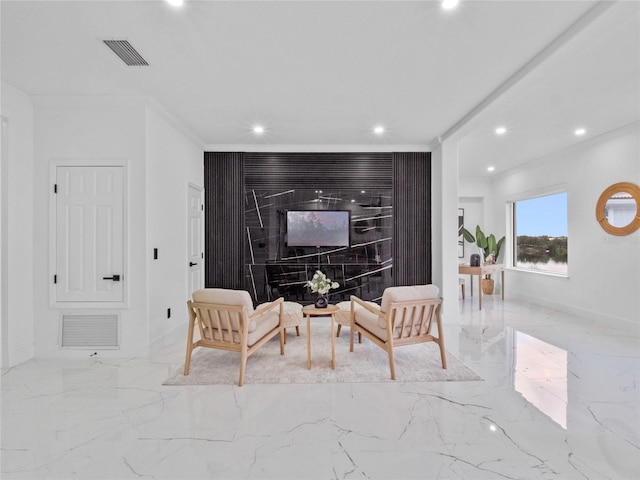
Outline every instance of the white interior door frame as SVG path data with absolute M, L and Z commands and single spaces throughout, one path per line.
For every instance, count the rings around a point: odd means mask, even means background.
M 9 148 L 8 139 L 9 119 L 2 115 L 1 121 L 0 156 L 0 217 L 2 220 L 0 227 L 0 333 L 1 368 L 5 368 L 9 366 L 8 341 L 9 337 L 8 300 L 8 200 L 8 160 Z
M 129 272 L 128 249 L 129 241 L 128 233 L 129 229 L 128 200 L 129 196 L 128 179 L 128 161 L 124 159 L 54 159 L 50 161 L 49 178 L 49 282 L 49 303 L 52 308 L 81 309 L 126 308 L 129 302 Z M 57 215 L 56 194 L 53 188 L 56 182 L 57 171 L 59 167 L 122 167 L 123 179 L 123 247 L 122 258 L 123 268 L 122 275 L 125 280 L 123 284 L 123 302 L 59 302 L 56 297 L 56 285 L 53 280 L 57 269 L 56 260 L 57 250 L 56 237 Z
M 204 211 L 203 188 L 189 181 L 187 191 L 187 268 L 187 298 L 191 297 L 192 292 L 200 288 L 204 288 Z

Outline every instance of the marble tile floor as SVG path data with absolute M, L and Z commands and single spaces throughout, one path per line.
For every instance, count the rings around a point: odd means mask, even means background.
M 1 479 L 14 479 L 522 479 L 631 480 L 640 478 L 640 421 L 638 380 L 640 367 L 638 327 L 591 321 L 495 296 L 486 298 L 480 313 L 472 297 L 461 302 L 462 315 L 458 323 L 444 326 L 447 349 L 485 379 L 479 382 L 291 385 L 201 386 L 161 386 L 162 381 L 183 362 L 184 340 L 154 353 L 148 358 L 120 359 L 94 357 L 80 360 L 32 360 L 2 373 Z M 337 360 L 348 353 L 348 335 L 342 334 L 336 345 Z M 303 331 L 301 338 L 289 333 L 288 342 L 306 341 Z M 313 368 L 328 368 L 328 362 L 316 361 Z M 380 362 L 387 360 L 380 350 Z

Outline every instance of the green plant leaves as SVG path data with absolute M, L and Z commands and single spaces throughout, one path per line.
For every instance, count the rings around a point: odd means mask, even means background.
M 475 243 L 476 241 L 475 237 L 467 229 L 463 227 L 462 231 L 465 242 L 466 241 L 470 243 Z
M 481 229 L 479 225 L 476 228 L 476 242 L 479 248 L 483 249 L 483 250 L 487 248 L 487 239 L 485 235 Z M 486 254 L 485 257 L 486 259 Z
M 496 262 L 497 260 L 505 240 L 505 236 L 501 237 L 497 242 L 494 234 L 486 236 L 479 225 L 477 225 L 475 238 L 470 231 L 463 227 L 462 232 L 465 241 L 476 244 L 483 253 L 484 261 L 492 252 L 494 254 Z

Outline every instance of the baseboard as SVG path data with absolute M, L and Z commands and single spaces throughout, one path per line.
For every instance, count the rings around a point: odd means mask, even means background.
M 147 345 L 141 343 L 122 345 L 118 348 L 111 349 L 89 348 L 62 348 L 58 345 L 52 345 L 46 348 L 38 350 L 37 354 L 25 357 L 19 363 L 34 358 L 83 358 L 93 356 L 108 358 L 116 358 L 120 357 L 135 358 L 146 357 L 153 351 L 174 344 L 179 341 L 186 341 L 186 334 L 187 326 L 181 323 L 177 325 L 174 329 L 162 335 Z M 15 366 L 18 363 L 13 362 L 11 366 Z
M 134 358 L 147 357 L 149 354 L 149 344 L 136 343 L 134 344 L 121 345 L 117 348 L 102 349 L 98 347 L 87 347 L 63 348 L 58 345 L 52 345 L 39 349 L 33 357 L 37 359 L 50 358 L 62 358 L 60 359 L 73 358 L 99 357 L 108 358 Z
M 149 351 L 153 352 L 176 343 L 180 341 L 184 341 L 186 346 L 186 342 L 188 326 L 186 323 L 180 323 L 173 328 L 173 329 L 158 337 L 150 343 L 149 347 Z
M 34 358 L 34 349 L 32 345 L 26 345 L 28 346 L 19 347 L 15 349 L 9 349 L 8 361 L 9 365 L 2 365 L 2 369 L 4 370 L 18 365 Z
M 523 294 L 511 293 L 510 296 L 512 299 L 522 301 L 554 310 L 560 312 L 588 319 L 589 320 L 606 322 L 610 324 L 618 323 L 623 328 L 638 328 L 638 323 L 626 318 L 609 315 L 602 312 L 596 312 L 584 309 L 577 306 L 565 304 Z
M 447 314 L 443 313 L 441 316 L 443 325 L 459 324 L 462 316 L 459 312 L 456 312 Z

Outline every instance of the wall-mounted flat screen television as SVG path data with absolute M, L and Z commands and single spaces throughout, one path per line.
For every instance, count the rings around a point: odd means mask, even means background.
M 350 247 L 350 210 L 288 210 L 286 219 L 287 235 L 287 245 L 291 247 Z

